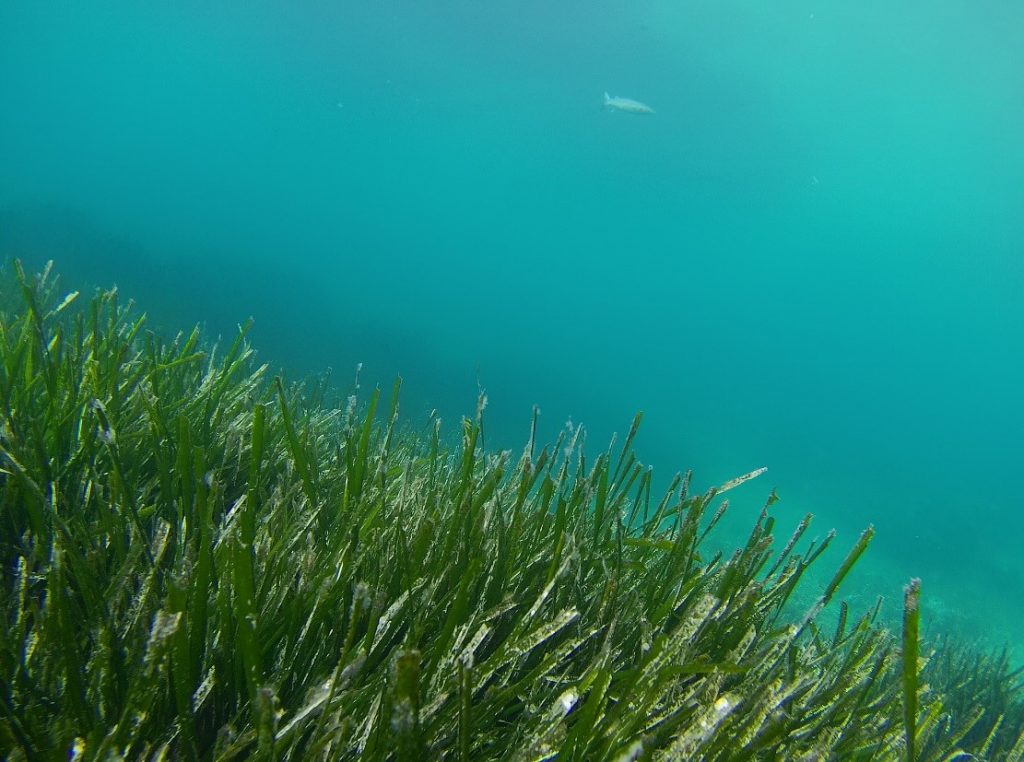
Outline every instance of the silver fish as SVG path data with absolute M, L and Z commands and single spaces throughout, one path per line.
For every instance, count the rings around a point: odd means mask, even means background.
M 630 113 L 637 114 L 653 114 L 656 112 L 652 108 L 641 102 L 629 98 L 619 97 L 612 97 L 605 91 L 603 103 L 605 107 Z

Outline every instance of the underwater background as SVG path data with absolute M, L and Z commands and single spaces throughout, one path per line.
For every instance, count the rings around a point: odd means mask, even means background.
M 53 258 L 69 289 L 116 284 L 168 332 L 200 323 L 227 337 L 250 315 L 259 356 L 296 378 L 333 368 L 332 382 L 348 390 L 360 362 L 362 389 L 402 376 L 404 421 L 418 427 L 435 408 L 450 428 L 488 392 L 487 447 L 520 448 L 529 434 L 531 406 L 540 406 L 542 439 L 549 442 L 568 419 L 586 426 L 592 454 L 644 410 L 637 452 L 664 482 L 678 469 L 692 469 L 698 490 L 766 465 L 769 473 L 738 491 L 720 541 L 728 550 L 747 532 L 772 486 L 778 489 L 779 543 L 807 510 L 816 513 L 813 534 L 841 533 L 827 576 L 870 522 L 879 533 L 842 593 L 860 611 L 883 594 L 893 615 L 908 577 L 923 579 L 925 626 L 1024 650 L 1024 122 L 1024 4 L 1013 2 L 684 2 L 680 0 L 434 2 L 341 0 L 334 2 L 0 3 L 0 258 L 20 257 L 33 269 Z M 641 116 L 603 109 L 603 92 L 647 102 L 657 114 Z

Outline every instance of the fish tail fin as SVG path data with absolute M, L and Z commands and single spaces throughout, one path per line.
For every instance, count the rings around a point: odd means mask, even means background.
M 603 101 L 604 105 L 608 105 L 611 100 L 611 97 L 607 91 L 605 91 L 603 95 Z

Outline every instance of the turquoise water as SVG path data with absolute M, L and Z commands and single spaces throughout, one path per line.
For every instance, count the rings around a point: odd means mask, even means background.
M 592 452 L 644 410 L 638 453 L 663 476 L 691 467 L 701 489 L 767 464 L 769 473 L 738 491 L 724 543 L 733 543 L 773 486 L 783 528 L 810 509 L 819 535 L 836 526 L 842 553 L 871 522 L 878 536 L 845 593 L 861 608 L 882 593 L 892 611 L 909 576 L 923 577 L 928 623 L 992 641 L 1024 643 L 1024 499 L 1024 181 L 1024 4 L 1009 2 L 576 2 L 342 2 L 6 3 L 0 5 L 0 257 L 20 256 L 34 266 L 52 257 L 70 287 L 115 282 L 165 328 L 202 324 L 225 336 L 251 314 L 260 354 L 296 377 L 330 367 L 345 386 L 361 361 L 363 387 L 404 376 L 403 412 L 415 424 L 436 407 L 450 424 L 473 408 L 479 386 L 488 391 L 488 446 L 518 448 L 526 438 L 532 404 L 539 405 L 547 439 L 567 420 L 587 425 Z M 643 117 L 601 108 L 603 91 L 648 102 L 658 113 Z

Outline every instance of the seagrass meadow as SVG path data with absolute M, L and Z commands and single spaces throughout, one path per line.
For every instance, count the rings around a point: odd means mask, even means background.
M 399 417 L 399 388 L 348 398 L 325 382 L 287 383 L 256 361 L 244 327 L 227 347 L 206 342 L 198 329 L 174 335 L 147 326 L 144 314 L 112 289 L 89 295 L 63 289 L 50 268 L 32 276 L 14 261 L 0 277 L 0 558 L 0 747 L 6 759 L 729 760 L 1020 760 L 1024 755 L 1024 718 L 1020 678 L 1005 654 L 978 652 L 960 641 L 921 639 L 918 581 L 906 585 L 901 635 L 881 626 L 877 606 L 858 612 L 841 600 L 841 589 L 874 535 L 868 526 L 806 610 L 788 605 L 805 572 L 834 538 L 809 539 L 810 514 L 796 527 L 776 527 L 770 494 L 743 544 L 730 554 L 705 552 L 702 542 L 727 508 L 725 493 L 756 488 L 756 472 L 695 495 L 687 473 L 659 495 L 631 447 L 640 415 L 620 444 L 585 455 L 583 429 L 571 426 L 546 447 L 532 435 L 519 452 L 490 452 L 483 446 L 486 398 L 459 427 L 412 428 Z

